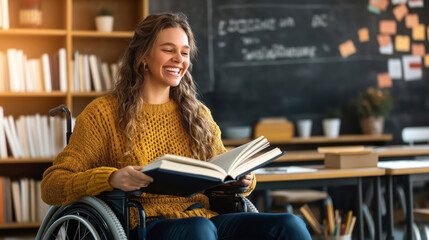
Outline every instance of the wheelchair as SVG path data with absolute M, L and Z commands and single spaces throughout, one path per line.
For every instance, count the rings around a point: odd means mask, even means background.
M 129 220 L 130 208 L 136 208 L 138 216 L 138 222 L 137 231 L 139 240 L 144 240 L 146 237 L 146 218 L 143 206 L 139 202 L 131 200 L 141 195 L 144 190 L 125 192 L 118 189 L 108 192 L 104 192 L 97 196 L 84 196 L 79 200 L 68 205 L 59 207 L 55 206 L 51 206 L 44 218 L 36 236 L 36 240 L 66 239 L 97 240 L 124 240 L 128 239 L 130 235 L 129 228 Z M 246 198 L 239 194 L 246 191 L 246 187 L 234 186 L 220 186 L 215 188 L 207 190 L 205 193 L 209 198 L 210 205 L 212 210 L 221 214 L 231 212 L 258 212 L 255 206 Z M 67 144 L 71 135 L 71 116 L 70 111 L 64 104 L 50 110 L 49 115 L 54 116 L 64 112 L 66 116 L 67 126 Z

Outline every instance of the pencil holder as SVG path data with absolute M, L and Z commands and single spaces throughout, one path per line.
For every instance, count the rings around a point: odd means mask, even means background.
M 317 235 L 312 237 L 313 240 L 349 240 L 353 239 L 350 237 L 352 236 L 350 233 L 349 235 L 333 236 L 329 236 Z

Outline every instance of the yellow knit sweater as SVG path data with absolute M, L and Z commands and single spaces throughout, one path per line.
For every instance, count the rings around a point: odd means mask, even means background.
M 186 132 L 182 124 L 177 104 L 172 100 L 167 103 L 157 105 L 144 103 L 142 115 L 138 116 L 140 127 L 144 121 L 146 129 L 141 128 L 138 135 L 133 141 L 133 151 L 131 156 L 123 157 L 126 150 L 126 138 L 117 127 L 116 120 L 117 99 L 112 95 L 108 95 L 92 101 L 77 118 L 75 127 L 69 143 L 66 147 L 55 159 L 53 165 L 45 171 L 42 183 L 42 198 L 46 203 L 59 206 L 71 203 L 86 195 L 96 195 L 104 191 L 109 191 L 113 190 L 108 181 L 111 174 L 121 168 L 131 165 L 145 165 L 165 154 L 171 154 L 192 157 L 189 147 L 190 137 Z M 179 218 L 197 216 L 209 218 L 218 214 L 209 210 L 208 198 L 201 193 L 189 198 L 166 195 L 162 195 L 143 193 L 139 199 L 144 207 L 147 216 L 162 216 L 166 218 Z M 215 145 L 217 155 L 226 150 L 221 141 L 219 128 L 213 120 L 209 110 L 204 107 L 201 112 L 212 121 L 212 129 L 218 140 Z M 190 206 L 199 202 L 203 204 L 203 208 L 184 211 Z M 137 222 L 136 215 L 131 213 L 131 226 L 136 226 Z M 256 184 L 256 180 L 254 180 L 246 195 L 250 194 Z

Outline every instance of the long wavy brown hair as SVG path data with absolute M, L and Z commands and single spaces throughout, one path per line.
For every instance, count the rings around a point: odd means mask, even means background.
M 192 61 L 196 54 L 196 46 L 192 31 L 185 15 L 181 14 L 164 13 L 150 15 L 140 22 L 128 47 L 124 54 L 119 72 L 118 80 L 113 91 L 118 101 L 117 115 L 119 120 L 118 125 L 127 138 L 128 144 L 128 153 L 132 152 L 132 140 L 137 136 L 137 116 L 142 113 L 143 105 L 142 89 L 144 80 L 143 71 L 144 71 L 143 60 L 149 53 L 159 33 L 163 30 L 169 28 L 182 28 L 187 35 L 190 47 L 190 56 Z M 201 102 L 197 99 L 196 88 L 190 72 L 192 66 L 190 62 L 189 68 L 181 80 L 179 85 L 170 89 L 170 97 L 178 104 L 180 113 L 186 130 L 191 137 L 191 152 L 194 158 L 198 158 L 205 161 L 214 155 L 214 145 L 215 137 L 207 116 L 201 113 L 203 106 Z

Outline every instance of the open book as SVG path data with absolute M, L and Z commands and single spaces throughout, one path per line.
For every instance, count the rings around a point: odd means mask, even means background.
M 250 172 L 265 165 L 284 154 L 278 147 L 271 150 L 255 156 L 258 153 L 269 146 L 267 139 L 261 136 L 257 139 L 214 157 L 207 162 L 195 159 L 173 155 L 164 155 L 144 167 L 142 171 L 146 174 L 154 178 L 154 182 L 144 189 L 144 192 L 183 196 L 190 196 L 215 186 L 236 180 Z

